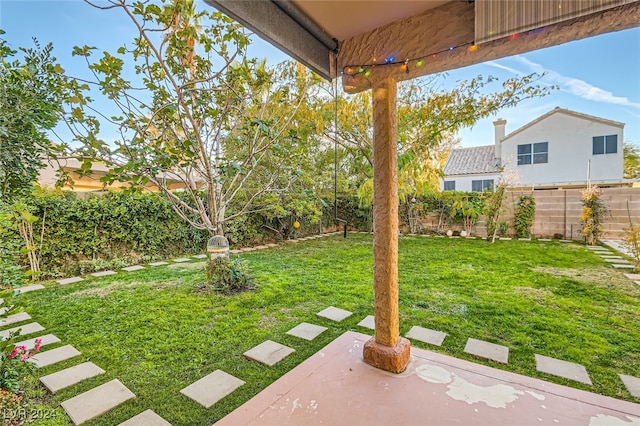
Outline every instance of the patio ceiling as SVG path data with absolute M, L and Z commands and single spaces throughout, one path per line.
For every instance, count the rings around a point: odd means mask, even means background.
M 605 33 L 640 26 L 640 0 L 556 0 L 552 1 L 490 0 L 414 0 L 410 1 L 362 0 L 204 0 L 209 4 L 232 17 L 274 45 L 328 79 L 342 73 L 343 86 L 348 92 L 353 93 L 372 88 L 372 81 L 392 76 L 399 81 L 501 58 Z M 333 53 L 337 52 L 337 71 Z M 480 48 L 467 49 L 481 43 Z M 376 75 L 371 77 L 374 65 Z

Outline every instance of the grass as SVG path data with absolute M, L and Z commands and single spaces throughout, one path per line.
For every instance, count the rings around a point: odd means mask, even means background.
M 42 408 L 56 408 L 56 418 L 38 424 L 65 425 L 71 424 L 59 403 L 116 377 L 138 396 L 86 425 L 114 425 L 150 408 L 174 425 L 208 425 L 226 415 L 348 329 L 372 333 L 355 325 L 373 311 L 372 266 L 372 236 L 355 234 L 346 239 L 336 236 L 243 254 L 258 281 L 257 291 L 230 296 L 197 292 L 194 288 L 204 280 L 204 262 L 196 262 L 166 266 L 90 280 L 66 286 L 51 284 L 47 290 L 22 295 L 32 317 L 63 341 L 47 348 L 71 344 L 83 353 L 79 358 L 39 370 L 41 376 L 89 360 L 106 370 L 105 374 L 51 396 L 31 377 L 26 395 L 39 400 Z M 522 374 L 635 402 L 622 384 L 617 373 L 640 377 L 640 288 L 581 245 L 553 242 L 486 241 L 462 239 L 401 237 L 399 263 L 401 335 L 416 324 L 448 333 L 442 347 L 433 347 L 414 341 L 413 345 Z M 181 389 L 219 368 L 245 381 L 245 385 L 207 410 L 179 393 Z M 536 372 L 534 353 L 584 364 L 591 375 L 593 387 Z M 296 349 L 295 353 L 272 368 L 244 359 L 242 353 L 269 338 Z M 498 364 L 471 356 L 462 351 L 469 336 L 510 347 L 509 365 Z M 285 332 L 304 321 L 325 326 L 329 329 L 311 343 L 289 335 Z M 340 324 L 315 317 L 315 313 L 331 305 L 355 312 Z

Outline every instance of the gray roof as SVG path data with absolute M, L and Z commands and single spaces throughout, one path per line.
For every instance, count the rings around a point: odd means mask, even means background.
M 458 175 L 488 173 L 498 173 L 500 170 L 500 160 L 495 157 L 495 145 L 455 149 L 452 151 L 444 168 L 444 175 Z

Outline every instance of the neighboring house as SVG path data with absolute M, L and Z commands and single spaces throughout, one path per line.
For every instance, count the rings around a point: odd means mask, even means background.
M 558 107 L 505 136 L 506 120 L 499 119 L 494 122 L 495 130 L 494 145 L 453 150 L 444 169 L 443 190 L 480 191 L 489 189 L 499 182 L 502 170 L 517 176 L 517 183 L 511 183 L 514 187 L 542 189 L 585 187 L 588 180 L 603 187 L 629 185 L 629 181 L 623 179 L 623 123 L 588 115 Z
M 37 184 L 44 188 L 53 188 L 58 180 L 58 171 L 61 170 L 68 173 L 73 182 L 73 186 L 65 183 L 62 189 L 83 193 L 84 192 L 91 192 L 130 187 L 129 183 L 117 182 L 110 184 L 105 184 L 100 180 L 107 174 L 110 169 L 107 165 L 97 162 L 92 163 L 91 169 L 91 173 L 87 175 L 76 173 L 81 170 L 83 162 L 76 158 L 69 158 L 58 160 L 45 160 L 46 167 L 41 170 Z M 166 177 L 171 189 L 179 189 L 185 187 L 184 181 L 176 175 Z M 145 189 L 152 191 L 159 190 L 156 186 L 150 184 L 145 186 Z

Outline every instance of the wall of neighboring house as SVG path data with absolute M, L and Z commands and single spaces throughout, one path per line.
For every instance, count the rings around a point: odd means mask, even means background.
M 493 181 L 494 185 L 497 184 L 499 176 L 498 174 L 477 174 L 473 175 L 455 175 L 447 176 L 442 180 L 441 185 L 441 189 L 445 190 L 446 181 L 447 182 L 455 181 L 455 191 L 465 191 L 469 192 L 473 190 L 473 181 L 483 181 L 483 184 L 485 184 L 489 181 Z
M 520 186 L 586 184 L 588 165 L 590 160 L 590 174 L 592 182 L 602 184 L 620 182 L 623 178 L 623 128 L 616 126 L 563 113 L 555 113 L 512 136 L 508 136 L 501 144 L 501 158 L 505 168 L 516 170 L 519 176 Z M 518 146 L 547 142 L 547 162 L 533 163 L 537 152 L 531 152 L 531 164 L 518 165 Z M 593 154 L 593 137 L 616 135 L 616 153 Z M 541 152 L 537 156 L 538 160 L 542 160 Z

